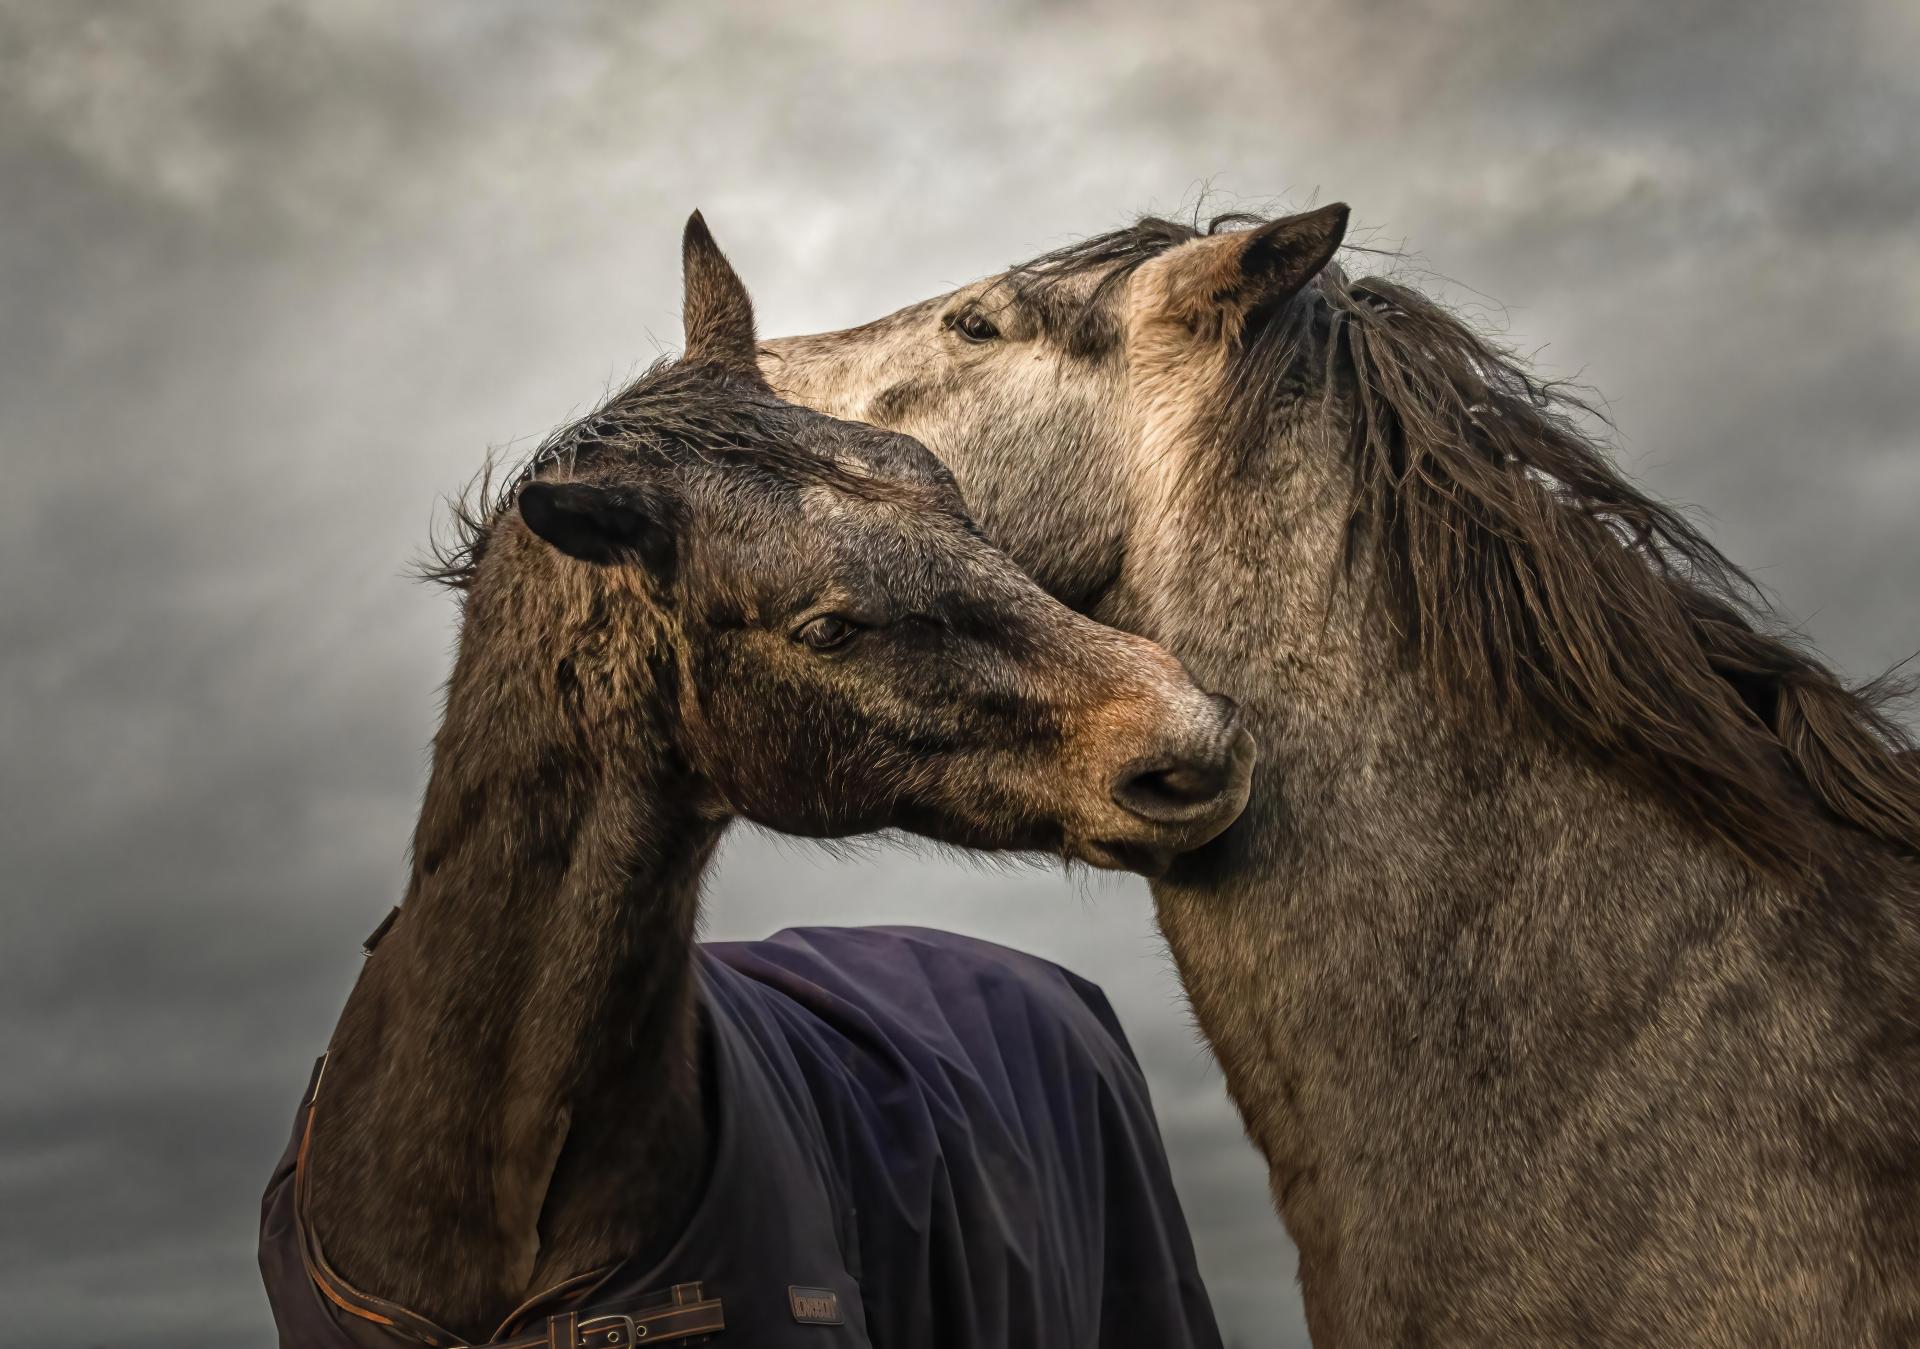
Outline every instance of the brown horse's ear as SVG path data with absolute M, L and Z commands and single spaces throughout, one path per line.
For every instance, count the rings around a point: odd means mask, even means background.
M 1196 327 L 1222 326 L 1234 333 L 1248 314 L 1274 307 L 1291 298 L 1330 262 L 1342 243 L 1350 209 L 1340 202 L 1306 213 L 1280 218 L 1254 229 L 1203 236 L 1177 248 L 1167 255 L 1165 297 L 1171 315 Z
M 571 558 L 602 565 L 636 560 L 664 578 L 672 575 L 676 547 L 670 510 L 632 491 L 613 490 L 583 483 L 535 481 L 522 486 L 517 499 L 519 514 L 533 533 Z
M 713 364 L 758 377 L 757 348 L 752 307 L 747 290 L 714 239 L 699 210 L 688 218 L 683 240 L 685 360 Z

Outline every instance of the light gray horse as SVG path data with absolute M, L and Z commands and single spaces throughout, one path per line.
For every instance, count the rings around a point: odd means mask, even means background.
M 1920 1345 L 1920 757 L 1882 708 L 1887 686 L 1850 689 L 1778 631 L 1741 574 L 1680 517 L 1624 481 L 1588 432 L 1583 409 L 1428 298 L 1383 280 L 1350 280 L 1332 264 L 1347 218 L 1338 206 L 1271 221 L 1232 217 L 1204 229 L 1148 219 L 850 330 L 765 343 L 761 365 L 784 396 L 918 436 L 947 461 L 987 533 L 1069 604 L 1160 642 L 1245 709 L 1262 747 L 1252 806 L 1230 832 L 1154 885 L 1159 919 L 1295 1241 L 1311 1328 L 1319 1345 Z

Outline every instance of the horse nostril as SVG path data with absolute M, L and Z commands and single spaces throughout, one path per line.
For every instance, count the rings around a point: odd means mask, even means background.
M 1225 696 L 1208 695 L 1214 724 L 1195 738 L 1128 765 L 1114 777 L 1110 792 L 1114 803 L 1135 817 L 1162 826 L 1224 828 L 1246 801 L 1255 752 L 1253 738 L 1244 727 L 1238 707 Z
M 1226 756 L 1218 756 L 1205 761 L 1192 760 L 1131 767 L 1121 773 L 1111 788 L 1114 802 L 1131 813 L 1156 823 L 1179 823 L 1211 812 L 1228 785 L 1231 760 Z

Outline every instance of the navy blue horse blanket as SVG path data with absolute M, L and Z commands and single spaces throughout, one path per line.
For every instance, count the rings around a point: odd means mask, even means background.
M 698 948 L 705 1026 L 715 1068 L 720 1136 L 708 1189 L 676 1247 L 652 1268 L 623 1267 L 528 1310 L 495 1343 L 575 1349 L 669 1340 L 742 1349 L 1218 1349 L 1220 1342 L 1140 1071 L 1107 1000 L 1096 986 L 1047 961 L 953 934 L 910 928 L 807 928 L 751 943 L 715 943 Z M 265 1197 L 260 1262 L 286 1349 L 389 1349 L 460 1342 L 404 1310 L 332 1287 L 304 1257 L 293 1180 L 306 1109 Z M 659 1308 L 631 1325 L 616 1314 L 641 1305 Z

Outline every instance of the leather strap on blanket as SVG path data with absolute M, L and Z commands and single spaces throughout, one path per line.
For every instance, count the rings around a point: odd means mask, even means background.
M 675 1285 L 664 1301 L 651 1297 L 644 1305 L 630 1304 L 618 1313 L 599 1308 L 583 1312 L 570 1312 L 548 1317 L 544 1330 L 490 1342 L 488 1349 L 625 1349 L 716 1333 L 725 1328 L 721 1301 L 702 1297 L 700 1283 Z
M 529 1299 L 483 1344 L 465 1340 L 415 1313 L 356 1289 L 329 1266 L 307 1221 L 308 1158 L 315 1110 L 328 1056 L 323 1054 L 307 1104 L 307 1112 L 295 1164 L 294 1201 L 296 1235 L 307 1274 L 321 1294 L 340 1311 L 386 1329 L 398 1340 L 435 1349 L 627 1349 L 715 1334 L 726 1328 L 721 1299 L 704 1297 L 700 1282 L 676 1284 L 667 1293 L 647 1293 L 604 1306 L 579 1307 L 548 1316 L 542 1329 L 517 1330 L 542 1306 L 585 1300 L 607 1280 L 609 1269 L 574 1277 Z

